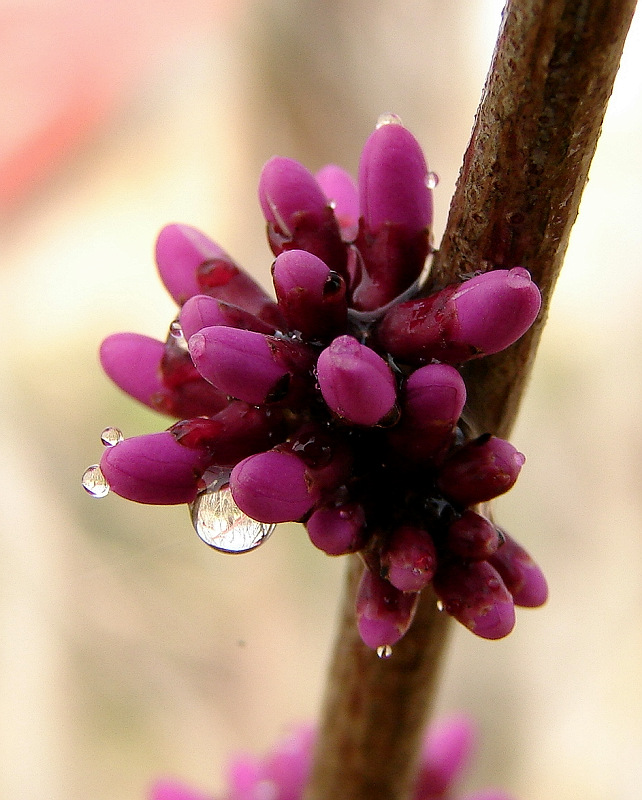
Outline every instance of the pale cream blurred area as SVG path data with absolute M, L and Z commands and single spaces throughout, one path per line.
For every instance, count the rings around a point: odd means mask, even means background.
M 268 286 L 270 259 L 256 197 L 259 167 L 273 153 L 301 158 L 312 170 L 332 160 L 355 171 L 361 146 L 381 112 L 395 111 L 420 140 L 440 181 L 436 194 L 436 241 L 441 234 L 500 21 L 501 2 L 449 3 L 422 0 L 252 0 L 211 3 L 146 0 L 132 18 L 130 5 L 120 2 L 94 20 L 80 1 L 20 3 L 0 0 L 0 19 L 12 22 L 13 64 L 0 68 L 12 101 L 0 122 L 17 128 L 0 142 L 13 189 L 1 196 L 0 289 L 3 305 L 0 389 L 0 800 L 143 800 L 154 776 L 173 775 L 212 795 L 223 790 L 226 755 L 237 750 L 263 751 L 292 724 L 318 713 L 345 565 L 316 551 L 298 526 L 281 526 L 262 548 L 244 556 L 220 556 L 198 541 L 184 508 L 139 507 L 113 496 L 95 501 L 82 490 L 79 476 L 101 455 L 100 430 L 116 424 L 127 436 L 167 427 L 168 422 L 124 397 L 102 375 L 95 356 L 102 337 L 122 329 L 163 338 L 176 310 L 157 279 L 152 257 L 155 234 L 168 221 L 201 226 Z M 642 375 L 641 253 L 642 26 L 638 16 L 633 27 L 526 400 L 512 439 L 528 458 L 518 486 L 496 506 L 497 518 L 532 551 L 550 578 L 551 599 L 543 610 L 520 610 L 514 634 L 500 642 L 484 642 L 458 627 L 447 659 L 439 709 L 463 709 L 476 715 L 483 738 L 466 786 L 499 785 L 521 800 L 636 800 L 642 785 Z M 85 78 L 52 126 L 24 115 L 47 109 L 66 75 Z M 42 24 L 56 10 L 58 50 L 45 70 Z M 82 8 L 83 28 L 71 42 L 75 5 Z M 99 112 L 86 115 L 88 97 L 100 97 Z M 20 70 L 21 57 L 38 71 Z

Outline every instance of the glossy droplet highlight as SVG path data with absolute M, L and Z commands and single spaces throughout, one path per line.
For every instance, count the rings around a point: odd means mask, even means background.
M 443 602 L 439 599 L 438 601 L 437 599 L 436 606 L 438 611 L 441 612 L 444 610 L 444 606 Z
M 394 124 L 399 125 L 403 125 L 401 118 L 397 115 L 392 113 L 384 113 L 379 116 L 375 126 L 377 130 L 385 125 Z
M 432 172 L 428 172 L 426 179 L 426 184 L 429 189 L 435 189 L 439 183 L 439 177 L 436 173 Z
M 376 651 L 377 655 L 380 659 L 389 659 L 392 655 L 392 647 L 387 644 L 386 645 L 382 645 L 378 647 Z
M 182 327 L 178 319 L 176 319 L 170 324 L 169 328 L 169 332 L 172 337 L 179 339 L 183 337 L 183 332 Z
M 98 498 L 104 497 L 110 492 L 110 487 L 98 464 L 94 464 L 87 468 L 84 473 L 81 480 L 83 488 L 93 497 Z
M 219 488 L 220 484 L 216 483 L 198 495 L 190 506 L 193 525 L 199 537 L 209 546 L 223 553 L 241 553 L 250 551 L 258 547 L 271 535 L 275 528 L 276 524 L 258 522 L 245 514 L 234 502 L 228 484 Z
M 122 431 L 114 427 L 107 427 L 102 432 L 100 437 L 102 444 L 106 447 L 112 447 L 123 441 L 124 437 Z

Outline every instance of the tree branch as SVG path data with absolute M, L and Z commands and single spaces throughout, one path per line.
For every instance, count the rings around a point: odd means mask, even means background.
M 426 291 L 444 286 L 472 271 L 525 266 L 539 286 L 543 297 L 542 311 L 534 327 L 515 345 L 498 355 L 472 362 L 465 373 L 474 426 L 506 437 L 514 420 L 520 398 L 529 375 L 552 293 L 574 223 L 636 0 L 508 0 L 498 42 L 452 203 L 442 246 L 436 258 Z M 424 591 L 414 623 L 389 660 L 380 660 L 358 640 L 353 611 L 359 563 L 354 557 L 349 570 L 344 609 L 331 670 L 316 760 L 306 800 L 401 800 L 408 796 L 421 734 L 435 687 L 449 619 L 437 611 L 433 593 Z

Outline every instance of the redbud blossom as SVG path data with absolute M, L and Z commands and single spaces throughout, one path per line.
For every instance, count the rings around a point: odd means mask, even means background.
M 471 440 L 474 411 L 465 411 L 466 389 L 457 365 L 505 349 L 525 333 L 540 311 L 541 294 L 524 268 L 492 270 L 429 295 L 419 282 L 430 247 L 433 178 L 416 138 L 389 114 L 369 137 L 360 159 L 358 182 L 333 164 L 313 174 L 293 159 L 275 157 L 264 164 L 258 191 L 275 260 L 272 272 L 276 301 L 217 244 L 191 226 L 172 224 L 161 230 L 155 249 L 160 276 L 179 306 L 165 342 L 129 332 L 108 337 L 100 349 L 104 370 L 119 387 L 144 404 L 175 419 L 166 432 L 127 439 L 111 428 L 100 464 L 88 468 L 82 483 L 94 497 L 113 492 L 142 503 L 189 503 L 191 519 L 200 538 L 225 553 L 249 550 L 266 540 L 276 522 L 302 520 L 314 545 L 332 555 L 359 551 L 365 564 L 357 601 L 357 623 L 364 642 L 386 656 L 411 623 L 419 592 L 431 581 L 446 611 L 483 638 L 498 638 L 511 630 L 515 605 L 539 605 L 546 599 L 546 580 L 529 556 L 486 516 L 485 503 L 513 487 L 525 458 L 513 445 L 488 433 Z
M 320 389 L 326 403 L 337 416 L 357 425 L 374 425 L 380 422 L 393 410 L 396 400 L 396 390 L 394 378 L 389 367 L 384 360 L 373 351 L 350 336 L 340 336 L 318 356 L 317 372 Z

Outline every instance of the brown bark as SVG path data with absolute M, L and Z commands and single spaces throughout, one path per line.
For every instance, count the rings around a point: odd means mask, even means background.
M 529 375 L 555 283 L 574 223 L 636 0 L 508 0 L 498 42 L 450 210 L 447 228 L 426 290 L 441 287 L 472 271 L 525 266 L 539 286 L 543 297 L 542 311 L 534 327 L 518 343 L 498 355 L 472 362 L 465 372 L 470 406 L 476 427 L 505 436 L 510 430 Z M 437 611 L 433 593 L 425 591 L 414 623 L 389 660 L 381 660 L 360 642 L 355 629 L 353 606 L 359 564 L 354 558 L 350 567 L 343 614 L 331 669 L 319 743 L 307 800 L 400 800 L 408 797 L 420 737 L 434 692 L 447 630 L 447 618 Z

